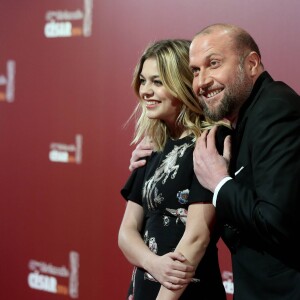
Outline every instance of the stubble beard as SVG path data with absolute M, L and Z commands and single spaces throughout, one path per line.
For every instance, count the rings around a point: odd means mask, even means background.
M 226 92 L 225 90 L 224 96 L 220 103 L 218 107 L 212 110 L 206 105 L 205 101 L 200 98 L 200 104 L 203 110 L 204 115 L 208 118 L 213 121 L 219 121 L 225 119 L 231 119 L 231 116 L 235 115 L 238 111 L 242 105 L 248 98 L 252 90 L 253 84 L 250 78 L 246 74 L 244 70 L 243 66 L 239 65 L 237 72 L 237 80 L 234 84 L 228 85 Z

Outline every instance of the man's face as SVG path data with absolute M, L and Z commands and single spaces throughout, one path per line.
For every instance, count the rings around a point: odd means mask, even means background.
M 232 38 L 224 30 L 220 31 L 217 30 L 209 34 L 203 34 L 196 37 L 192 42 L 190 49 L 190 67 L 194 75 L 193 84 L 193 88 L 194 92 L 197 96 L 202 107 L 205 115 L 215 122 L 226 118 L 233 122 L 236 120 L 240 108 L 249 96 L 253 86 L 253 82 L 246 70 L 245 65 L 240 63 L 240 58 L 235 49 Z

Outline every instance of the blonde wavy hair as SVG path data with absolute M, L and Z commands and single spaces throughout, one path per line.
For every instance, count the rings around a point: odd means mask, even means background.
M 156 151 L 162 151 L 170 134 L 164 121 L 157 119 L 149 119 L 146 115 L 146 109 L 145 102 L 140 98 L 139 91 L 141 83 L 140 78 L 144 62 L 150 58 L 155 58 L 157 63 L 160 77 L 164 87 L 175 97 L 182 102 L 182 106 L 181 111 L 176 121 L 179 126 L 193 135 L 195 139 L 199 136 L 203 130 L 212 127 L 213 123 L 206 121 L 203 115 L 202 110 L 197 99 L 193 93 L 192 86 L 193 75 L 189 67 L 189 48 L 191 41 L 182 39 L 168 39 L 154 42 L 148 46 L 142 55 L 137 64 L 133 75 L 132 86 L 139 99 L 139 101 L 130 118 L 131 120 L 134 116 L 136 121 L 134 135 L 131 145 L 140 142 L 146 136 L 150 138 L 154 143 Z

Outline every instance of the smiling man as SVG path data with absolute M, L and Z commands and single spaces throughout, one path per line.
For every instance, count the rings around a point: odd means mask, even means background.
M 193 87 L 206 116 L 214 121 L 228 119 L 236 130 L 233 136 L 225 140 L 223 157 L 215 149 L 215 128 L 198 138 L 194 152 L 194 169 L 199 182 L 214 193 L 214 205 L 216 206 L 217 220 L 222 224 L 223 232 L 222 236 L 232 255 L 235 300 L 279 299 L 300 300 L 300 252 L 298 239 L 300 227 L 299 219 L 300 171 L 300 97 L 292 89 L 282 82 L 276 82 L 264 69 L 258 47 L 253 38 L 244 30 L 231 24 L 215 24 L 205 28 L 194 37 L 190 49 L 190 67 L 194 75 Z
M 235 122 L 240 108 L 249 96 L 255 81 L 263 71 L 263 66 L 260 60 L 261 58 L 259 50 L 255 43 L 249 36 L 245 44 L 236 44 L 233 35 L 237 36 L 243 32 L 242 30 L 231 26 L 225 27 L 221 26 L 208 28 L 200 34 L 195 37 L 190 49 L 190 65 L 194 75 L 193 86 L 195 94 L 199 96 L 199 100 L 207 117 L 215 121 L 225 118 L 229 119 L 231 122 Z M 245 37 L 248 35 L 244 32 Z

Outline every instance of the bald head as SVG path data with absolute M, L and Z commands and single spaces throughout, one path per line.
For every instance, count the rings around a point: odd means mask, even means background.
M 240 108 L 250 95 L 255 82 L 263 71 L 263 66 L 261 62 L 259 49 L 251 36 L 244 30 L 234 25 L 226 24 L 215 24 L 205 28 L 195 36 L 191 44 L 189 53 L 190 67 L 194 74 L 193 85 L 194 92 L 198 97 L 201 105 L 206 116 L 212 120 L 217 121 L 225 118 L 234 123 L 237 118 Z
M 249 33 L 240 27 L 232 24 L 220 23 L 215 23 L 217 24 L 210 25 L 204 28 L 199 32 L 195 35 L 194 39 L 201 35 L 206 35 L 218 33 L 222 34 L 230 38 L 232 43 L 233 48 L 239 56 L 241 60 L 245 57 L 251 52 L 256 52 L 261 60 L 261 54 L 258 46 L 254 40 Z

